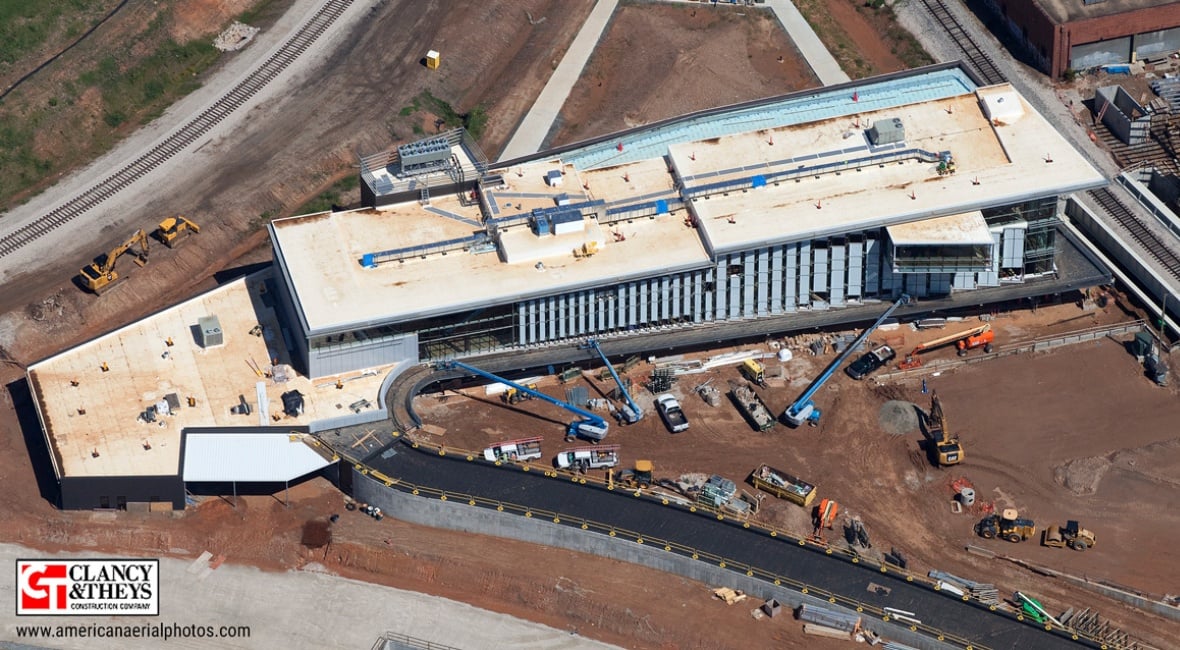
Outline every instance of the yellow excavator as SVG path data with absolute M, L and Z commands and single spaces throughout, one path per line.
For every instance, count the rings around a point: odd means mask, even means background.
M 120 278 L 115 269 L 116 263 L 119 257 L 130 251 L 135 257 L 134 262 L 141 267 L 146 265 L 148 256 L 148 239 L 143 230 L 139 229 L 129 239 L 98 258 L 91 264 L 81 269 L 80 276 L 83 286 L 96 294 L 100 293 Z M 139 251 L 131 250 L 138 245 Z
M 963 448 L 957 438 L 951 434 L 939 399 L 935 393 L 931 401 L 931 410 L 926 419 L 925 433 L 928 440 L 929 450 L 931 459 L 939 466 L 945 467 L 961 463 L 965 455 Z
M 163 243 L 170 248 L 174 248 L 188 239 L 190 234 L 200 234 L 200 227 L 195 223 L 182 216 L 167 218 L 160 222 L 154 235 Z

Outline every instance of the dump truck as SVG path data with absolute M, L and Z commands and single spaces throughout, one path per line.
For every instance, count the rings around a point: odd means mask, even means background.
M 484 459 L 490 461 L 523 461 L 540 459 L 542 457 L 541 444 L 544 438 L 538 437 L 501 442 L 494 444 L 483 451 Z
M 665 393 L 657 396 L 655 400 L 657 409 L 669 430 L 673 433 L 677 433 L 685 431 L 689 428 L 689 424 L 677 399 L 671 393 Z
M 772 412 L 748 383 L 731 382 L 730 396 L 734 403 L 754 429 L 765 432 L 776 425 L 777 421 Z
M 1096 544 L 1096 537 L 1093 532 L 1080 527 L 1079 522 L 1075 520 L 1068 520 L 1065 526 L 1053 525 L 1048 526 L 1042 533 L 1042 546 L 1061 548 L 1067 547 L 1080 552 L 1092 547 Z
M 619 461 L 619 445 L 614 445 L 597 446 L 573 448 L 561 451 L 555 458 L 555 466 L 561 469 L 577 469 L 583 471 L 591 469 L 611 468 L 616 466 Z
M 816 490 L 815 486 L 788 473 L 763 464 L 752 472 L 750 479 L 752 485 L 775 496 L 792 502 L 802 507 L 810 506 L 816 495 Z

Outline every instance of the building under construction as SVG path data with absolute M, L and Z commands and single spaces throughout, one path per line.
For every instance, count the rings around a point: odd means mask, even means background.
M 369 208 L 278 219 L 269 226 L 276 264 L 270 270 L 232 283 L 29 367 L 28 377 L 61 487 L 63 508 L 115 507 L 129 502 L 160 501 L 183 507 L 185 485 L 243 481 L 283 483 L 332 464 L 304 434 L 387 418 L 386 391 L 398 374 L 424 361 L 572 346 L 591 336 L 642 341 L 666 333 L 707 332 L 708 340 L 862 320 L 904 292 L 941 308 L 968 307 L 1074 290 L 1110 281 L 1109 273 L 1059 225 L 1064 195 L 1105 184 L 1105 179 L 1010 85 L 981 87 L 957 64 L 946 64 L 693 114 L 512 161 L 491 164 L 462 130 L 361 159 L 362 192 Z M 256 456 L 258 462 L 237 464 L 217 459 Z

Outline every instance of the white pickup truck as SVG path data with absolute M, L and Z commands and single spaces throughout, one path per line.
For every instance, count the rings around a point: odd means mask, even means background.
M 689 424 L 677 399 L 671 394 L 666 393 L 657 396 L 655 400 L 657 408 L 668 429 L 673 433 L 679 433 L 688 430 Z
M 561 469 L 568 469 L 572 468 L 582 470 L 608 468 L 615 467 L 619 461 L 619 445 L 605 445 L 604 446 L 586 447 L 568 449 L 559 453 L 555 459 L 555 465 Z

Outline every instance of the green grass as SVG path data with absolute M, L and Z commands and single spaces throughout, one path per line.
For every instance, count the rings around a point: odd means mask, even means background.
M 80 24 L 80 13 L 94 3 L 84 0 L 0 0 L 0 62 L 15 63 L 27 54 L 41 46 L 52 35 L 59 24 L 65 22 L 65 36 L 75 36 L 90 26 Z M 114 2 L 104 3 L 114 6 Z
M 408 117 L 420 110 L 424 110 L 437 116 L 446 128 L 456 128 L 462 126 L 476 139 L 480 138 L 487 125 L 489 117 L 483 104 L 476 106 L 466 113 L 458 113 L 451 104 L 434 96 L 428 89 L 414 99 L 409 106 L 403 107 L 398 114 L 403 117 Z M 413 130 L 416 135 L 423 135 L 425 131 L 418 125 L 414 125 Z
M 317 213 L 331 210 L 333 206 L 342 204 L 342 195 L 356 189 L 359 185 L 359 174 L 352 172 L 312 199 L 308 201 L 295 210 L 293 214 L 297 215 Z

